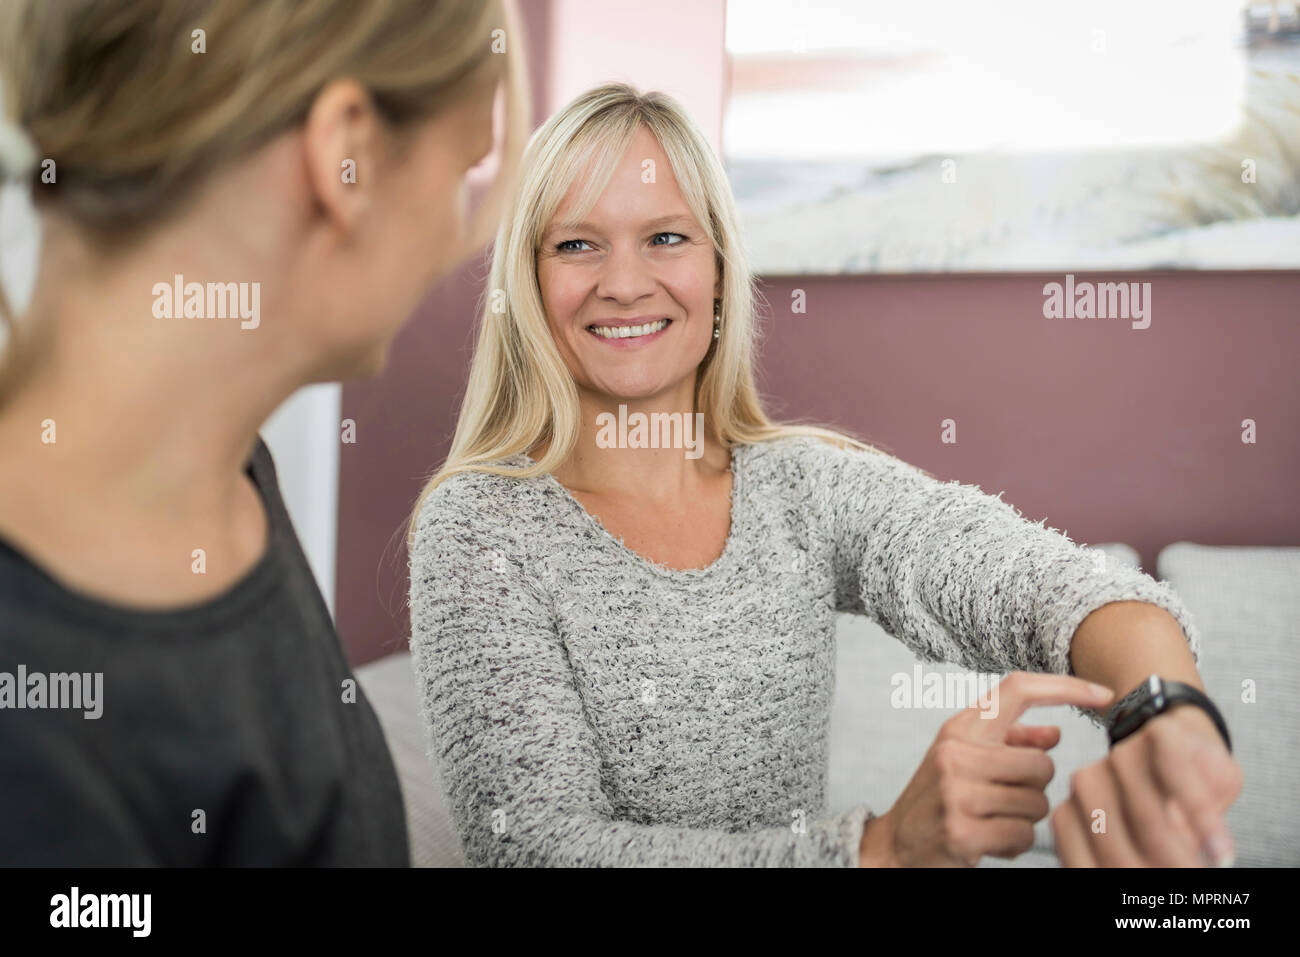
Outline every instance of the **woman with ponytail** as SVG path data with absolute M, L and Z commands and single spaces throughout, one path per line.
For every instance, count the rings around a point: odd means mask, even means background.
M 303 384 L 373 374 L 400 327 L 432 285 L 487 240 L 526 133 L 521 112 L 526 96 L 513 8 L 501 0 L 113 0 L 7 0 L 0 12 L 0 63 L 7 128 L 0 142 L 6 176 L 29 185 L 43 240 L 33 293 L 21 317 L 8 310 L 0 407 L 0 862 L 9 865 L 407 865 L 409 858 L 401 792 L 375 714 L 354 680 L 278 492 L 274 464 L 257 430 L 270 413 Z M 494 148 L 493 107 L 505 88 L 498 182 L 468 218 L 465 174 Z

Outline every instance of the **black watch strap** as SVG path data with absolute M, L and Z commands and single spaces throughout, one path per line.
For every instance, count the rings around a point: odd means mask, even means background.
M 1153 674 L 1111 708 L 1107 716 L 1109 742 L 1112 747 L 1121 740 L 1135 732 L 1153 717 L 1181 704 L 1189 704 L 1201 708 L 1210 716 L 1220 733 L 1228 750 L 1232 750 L 1230 737 L 1224 719 L 1213 703 L 1198 689 L 1185 683 L 1161 678 Z

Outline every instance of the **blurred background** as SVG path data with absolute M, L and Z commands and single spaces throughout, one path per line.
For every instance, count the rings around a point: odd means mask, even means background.
M 764 274 L 1180 268 L 1300 268 L 1300 28 L 1294 3 L 1242 3 L 1235 0 L 1094 0 L 1086 5 L 1000 0 L 991 4 L 936 0 L 908 4 L 803 0 L 794 18 L 780 0 L 742 0 L 727 7 L 726 43 L 732 77 L 725 106 L 723 146 L 756 269 Z

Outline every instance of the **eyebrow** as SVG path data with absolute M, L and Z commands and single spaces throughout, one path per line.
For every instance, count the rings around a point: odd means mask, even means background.
M 693 217 L 686 214 L 672 214 L 650 220 L 641 225 L 646 229 L 657 229 L 661 227 L 682 223 L 689 224 L 693 222 Z M 552 235 L 557 232 L 566 231 L 580 231 L 599 232 L 598 227 L 588 222 L 583 222 L 567 226 L 561 223 L 552 226 L 543 234 L 544 238 Z

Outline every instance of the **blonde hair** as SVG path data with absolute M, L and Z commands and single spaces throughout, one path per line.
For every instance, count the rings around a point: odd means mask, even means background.
M 554 115 L 533 135 L 523 156 L 516 192 L 498 231 L 467 387 L 448 457 L 428 482 L 414 506 L 408 529 L 408 544 L 413 538 L 426 496 L 455 473 L 471 471 L 526 478 L 553 471 L 572 453 L 580 434 L 578 391 L 549 331 L 537 277 L 537 256 L 542 236 L 578 173 L 590 163 L 591 175 L 582 185 L 570 218 L 579 222 L 595 204 L 638 128 L 645 126 L 660 142 L 687 205 L 714 245 L 721 281 L 720 335 L 701 362 L 696 381 L 695 410 L 703 413 L 715 439 L 727 446 L 799 435 L 816 437 L 841 447 L 888 454 L 842 432 L 816 425 L 772 422 L 763 407 L 754 376 L 756 284 L 743 249 L 734 201 L 724 169 L 697 125 L 673 98 L 660 92 L 641 93 L 625 83 L 610 83 L 581 94 Z M 533 449 L 544 439 L 549 444 L 541 460 L 523 469 L 497 465 L 496 460 Z
M 5 115 L 39 157 L 54 161 L 54 182 L 42 182 L 40 169 L 9 170 L 29 177 L 36 207 L 52 207 L 92 238 L 111 239 L 116 247 L 178 207 L 205 173 L 304 121 L 317 93 L 334 78 L 353 78 L 368 90 L 378 111 L 394 129 L 437 113 L 478 82 L 499 81 L 507 87 L 500 173 L 467 230 L 474 248 L 490 241 L 530 128 L 530 97 L 514 0 L 112 0 L 5 0 L 0 6 L 0 75 Z M 0 322 L 11 314 L 0 290 Z M 16 352 L 12 327 L 7 356 Z

